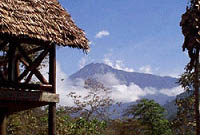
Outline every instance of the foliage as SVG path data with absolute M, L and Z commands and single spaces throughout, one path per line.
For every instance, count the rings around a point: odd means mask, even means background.
M 176 105 L 178 106 L 177 111 L 177 115 L 175 119 L 171 122 L 171 127 L 173 131 L 174 134 L 181 135 L 193 135 L 196 126 L 195 122 L 194 105 L 193 106 L 194 100 L 194 94 L 191 94 L 190 96 L 182 98 L 176 99 Z
M 104 133 L 107 135 L 145 135 L 145 130 L 143 129 L 147 128 L 143 125 L 142 125 L 140 121 L 131 119 L 122 120 L 120 119 L 115 119 L 117 120 L 113 120 L 109 121 L 108 126 L 106 129 Z
M 200 24 L 199 26 L 200 15 L 199 17 L 200 9 L 199 11 L 200 5 L 199 0 L 190 0 L 190 6 L 188 7 L 187 8 L 186 12 L 182 15 L 182 19 L 180 23 L 180 24 L 182 28 L 182 32 L 185 37 L 184 43 L 183 46 L 183 50 L 187 49 L 188 50 L 188 54 L 190 58 L 190 63 L 188 65 L 188 70 L 192 70 L 195 65 L 196 62 L 198 57 L 199 57 L 199 49 L 200 39 L 199 32 Z
M 8 119 L 8 124 L 7 133 L 10 135 L 22 135 L 26 134 L 31 135 L 46 135 L 48 131 L 47 129 L 48 125 L 48 119 L 47 108 L 39 108 L 31 110 L 25 111 L 11 115 Z M 90 120 L 86 120 L 85 118 L 80 117 L 74 118 L 69 116 L 68 114 L 68 110 L 64 107 L 60 107 L 58 108 L 57 109 L 57 115 L 56 119 L 57 123 L 56 127 L 57 129 L 57 135 L 102 135 L 102 133 L 106 127 L 106 122 L 97 120 L 97 119 Z
M 188 65 L 186 68 L 186 71 L 182 74 L 180 80 L 179 78 L 179 83 L 186 91 L 184 95 L 176 98 L 177 111 L 177 115 L 175 119 L 170 123 L 173 125 L 171 125 L 173 132 L 179 135 L 190 135 L 194 134 L 195 129 L 196 125 L 195 121 L 195 113 L 194 104 L 195 100 L 194 89 L 194 80 L 195 74 L 193 70 L 191 71 L 187 69 Z
M 125 116 L 132 117 L 132 119 L 137 120 L 143 125 L 146 127 L 143 130 L 145 131 L 145 135 L 170 135 L 172 134 L 171 129 L 170 129 L 168 120 L 164 118 L 164 108 L 163 108 L 157 103 L 152 100 L 144 99 L 141 100 L 137 102 L 139 103 L 130 106 L 125 112 Z
M 43 135 L 43 134 L 45 135 L 45 133 L 47 129 L 47 124 L 42 121 L 42 118 L 46 116 L 46 113 L 42 110 L 39 108 L 36 109 L 24 111 L 11 115 L 8 117 L 7 132 L 10 135 L 22 135 L 26 134 Z
M 67 96 L 71 97 L 76 107 L 74 108 L 75 112 L 80 114 L 83 117 L 87 119 L 91 119 L 94 117 L 98 119 L 103 119 L 105 120 L 109 118 L 110 112 L 110 107 L 114 104 L 114 100 L 110 98 L 110 93 L 111 93 L 110 89 L 105 87 L 103 84 L 96 81 L 92 79 L 88 79 L 85 81 L 84 88 L 88 90 L 88 94 L 85 96 L 78 95 L 77 93 L 73 92 L 69 93 L 69 95 Z

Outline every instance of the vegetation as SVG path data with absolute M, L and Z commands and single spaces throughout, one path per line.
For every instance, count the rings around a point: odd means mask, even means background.
M 57 107 L 56 124 L 56 129 L 57 135 L 193 135 L 195 130 L 195 126 L 194 109 L 193 105 L 194 101 L 194 96 L 193 91 L 192 94 L 183 98 L 177 98 L 176 103 L 178 107 L 176 117 L 170 121 L 165 118 L 166 110 L 153 100 L 143 99 L 139 100 L 136 104 L 131 105 L 124 111 L 124 115 L 118 119 L 112 119 L 112 115 L 113 113 L 111 107 L 116 104 L 110 97 L 110 89 L 106 87 L 102 84 L 90 79 L 85 81 L 85 88 L 88 89 L 88 94 L 83 97 L 75 93 L 70 93 L 68 96 L 72 98 L 74 102 L 75 106 L 71 107 L 65 106 L 61 106 Z M 9 116 L 8 121 L 7 133 L 10 135 L 22 135 L 26 134 L 33 135 L 46 135 L 48 131 L 48 110 L 47 106 L 42 108 L 37 108 L 17 113 Z M 192 91 L 190 86 L 192 84 L 189 78 L 193 75 L 185 72 L 180 80 L 180 84 L 189 91 Z
M 75 107 L 71 110 L 75 110 L 74 112 L 78 114 L 79 112 L 80 116 L 87 118 L 85 119 L 90 119 L 94 118 L 106 120 L 107 119 L 109 119 L 110 111 L 110 107 L 114 104 L 114 100 L 109 97 L 111 96 L 109 96 L 111 92 L 109 88 L 106 88 L 103 84 L 92 79 L 86 79 L 84 87 L 88 90 L 88 94 L 85 96 L 79 95 L 73 92 L 69 93 L 69 95 L 68 95 L 74 102 Z
M 169 122 L 168 120 L 164 118 L 164 112 L 165 112 L 164 108 L 159 105 L 159 104 L 152 100 L 145 99 L 141 99 L 137 104 L 133 105 L 132 105 L 125 111 L 125 115 L 127 116 L 131 116 L 134 120 L 137 120 L 145 127 L 142 129 L 145 134 L 146 135 L 171 135 L 172 133 L 171 129 L 169 127 Z
M 48 126 L 47 123 L 48 118 L 47 109 L 38 108 L 36 109 L 30 110 L 22 112 L 12 115 L 8 118 L 8 124 L 7 133 L 10 135 L 22 135 L 26 134 L 31 135 L 47 135 L 48 130 L 47 129 Z M 105 128 L 106 128 L 106 124 L 104 121 L 100 121 L 96 119 L 90 120 L 86 120 L 85 118 L 79 117 L 75 117 L 73 118 L 68 115 L 68 113 L 67 109 L 63 107 L 59 107 L 57 110 L 57 119 L 56 117 L 57 123 L 57 134 L 60 135 L 100 135 Z

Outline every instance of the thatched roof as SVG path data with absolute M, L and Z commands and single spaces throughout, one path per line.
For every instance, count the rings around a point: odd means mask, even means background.
M 49 42 L 64 46 L 69 46 L 75 48 L 79 48 L 85 50 L 89 49 L 88 40 L 85 36 L 85 33 L 75 25 L 71 17 L 63 7 L 59 3 L 57 0 L 0 0 L 0 35 L 4 34 L 22 38 L 27 38 L 41 40 L 45 42 Z

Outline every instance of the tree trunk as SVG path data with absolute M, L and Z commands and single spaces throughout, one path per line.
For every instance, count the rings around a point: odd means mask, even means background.
M 194 85 L 195 89 L 195 105 L 194 103 L 195 107 L 195 112 L 196 126 L 196 135 L 200 135 L 200 130 L 199 125 L 200 127 L 199 114 L 199 69 L 198 71 L 199 63 L 199 49 L 197 49 L 196 52 L 196 57 L 195 72 L 195 81 Z

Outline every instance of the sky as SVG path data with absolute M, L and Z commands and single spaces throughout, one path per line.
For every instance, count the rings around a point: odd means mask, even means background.
M 74 49 L 68 47 L 62 48 L 57 48 L 57 90 L 60 95 L 60 105 L 73 105 L 73 101 L 69 98 L 65 98 L 70 92 L 74 92 L 82 96 L 88 95 L 88 91 L 84 87 L 84 80 L 80 80 L 73 82 L 67 78 L 89 63 L 105 63 L 117 69 L 124 70 L 128 72 L 136 72 L 149 73 L 162 76 L 168 76 L 179 77 L 184 71 L 184 67 L 189 61 L 189 59 L 186 52 L 182 52 L 182 46 L 184 38 L 179 25 L 181 18 L 181 16 L 185 11 L 188 0 L 107 0 L 59 0 L 61 4 L 71 15 L 76 25 L 85 31 L 86 35 L 90 42 L 91 46 L 90 52 L 86 55 L 82 50 Z M 145 96 L 150 95 L 154 96 L 159 95 L 166 95 L 163 97 L 171 97 L 183 92 L 183 90 L 180 86 L 170 89 L 164 89 L 158 90 L 154 88 L 141 88 L 137 85 L 133 83 L 128 86 L 122 83 L 112 74 L 109 73 L 104 75 L 99 75 L 98 78 L 105 85 L 112 90 L 111 96 L 115 101 L 126 102 L 133 102 Z M 46 73 L 46 68 L 42 73 Z M 167 100 L 167 98 L 162 100 Z
M 185 11 L 187 0 L 59 0 L 61 4 L 71 15 L 77 26 L 84 30 L 91 44 L 91 51 L 86 55 L 82 50 L 74 49 L 67 47 L 57 49 L 57 61 L 60 65 L 60 67 L 64 73 L 68 76 L 76 72 L 85 65 L 91 63 L 105 63 L 115 68 L 131 72 L 133 71 L 138 72 L 150 73 L 163 76 L 170 76 L 177 77 L 184 72 L 184 67 L 189 61 L 187 54 L 182 51 L 182 45 L 184 38 L 181 32 L 181 28 L 179 25 L 181 18 L 181 16 Z

